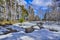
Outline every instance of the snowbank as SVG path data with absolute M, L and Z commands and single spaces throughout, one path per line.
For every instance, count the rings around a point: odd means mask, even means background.
M 2 38 L 0 37 L 1 40 L 59 40 L 60 39 L 60 34 L 57 33 L 54 33 L 50 31 L 48 29 L 35 30 L 34 32 L 31 33 L 22 33 L 22 32 L 16 32 L 16 33 L 13 33 L 11 34 L 12 36 L 9 35 L 9 36 L 5 37 L 5 38 Z M 9 37 L 9 36 L 11 36 Z M 4 37 L 4 36 L 3 36 Z

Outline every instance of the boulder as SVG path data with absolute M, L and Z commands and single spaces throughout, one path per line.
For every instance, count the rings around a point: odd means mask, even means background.
M 34 31 L 34 29 L 32 25 L 31 27 L 27 28 L 25 28 L 25 31 L 26 33 L 30 33 Z

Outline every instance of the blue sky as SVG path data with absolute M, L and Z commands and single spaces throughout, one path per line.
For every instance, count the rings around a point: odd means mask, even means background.
M 27 3 L 34 1 L 32 0 L 25 0 Z
M 45 13 L 47 9 L 48 11 L 48 7 L 46 7 L 52 5 L 52 0 L 21 0 L 25 3 L 23 4 L 27 4 L 25 5 L 27 6 L 31 4 L 34 6 L 32 6 L 33 8 L 35 13 L 34 14 L 39 16 L 41 18 L 45 17 L 43 16 Z M 37 13 L 41 10 L 43 11 L 41 13 Z M 38 10 L 39 10 L 39 11 L 38 12 Z M 40 14 L 41 14 L 41 15 L 40 16 Z

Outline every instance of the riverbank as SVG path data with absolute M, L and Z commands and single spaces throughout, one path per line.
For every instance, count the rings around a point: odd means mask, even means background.
M 8 25 L 12 25 L 13 24 L 18 23 L 18 21 L 9 21 L 3 20 L 5 21 L 0 21 L 0 26 Z

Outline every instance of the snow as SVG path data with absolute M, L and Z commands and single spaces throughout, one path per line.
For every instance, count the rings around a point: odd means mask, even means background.
M 37 25 L 32 28 L 36 29 L 40 29 Z
M 60 31 L 60 25 L 56 24 L 58 23 L 51 22 L 53 23 L 48 22 L 46 23 L 44 23 L 43 26 L 44 28 L 51 29 L 55 30 Z
M 47 29 L 43 29 L 39 30 L 35 30 L 34 32 L 30 33 L 18 32 L 5 35 L 0 36 L 0 39 L 3 40 L 56 40 L 60 39 L 60 34 L 52 32 Z
M 34 40 L 34 39 L 28 36 L 24 36 L 20 37 L 22 40 Z
M 4 34 L 4 32 L 10 31 L 2 27 L 0 27 L 0 35 Z
M 21 23 L 17 23 L 12 25 L 24 28 L 30 28 L 31 26 L 35 26 L 32 28 L 36 29 L 40 29 L 36 24 L 35 22 L 35 24 L 28 22 L 25 22 Z
M 13 26 L 15 25 L 11 26 L 13 25 L 7 27 L 5 28 L 10 28 L 14 30 L 20 31 L 24 31 L 24 29 L 18 26 Z
M 50 25 L 46 25 L 44 24 L 45 29 L 39 29 L 39 28 L 40 27 L 36 26 L 33 28 L 38 28 L 34 30 L 33 32 L 29 33 L 25 33 L 25 29 L 18 26 L 10 25 L 12 26 L 4 27 L 0 27 L 0 33 L 6 31 L 8 31 L 7 28 L 10 28 L 14 30 L 17 30 L 17 32 L 14 32 L 3 35 L 0 35 L 0 40 L 60 40 L 60 31 L 56 32 L 54 31 L 50 31 L 48 28 L 52 27 L 53 30 L 53 28 L 56 29 L 57 28 L 59 30 L 58 24 L 57 26 L 56 24 Z M 48 27 L 49 26 L 51 27 Z M 2 30 L 2 31 L 1 32 L 1 30 Z M 55 26 L 56 26 L 56 27 L 55 27 Z
M 20 26 L 18 25 L 22 23 L 16 23 L 12 25 L 18 26 Z
M 12 36 L 11 33 L 10 34 L 2 35 L 0 35 L 0 39 L 6 38 L 7 37 L 11 37 Z

